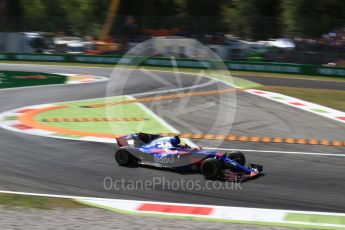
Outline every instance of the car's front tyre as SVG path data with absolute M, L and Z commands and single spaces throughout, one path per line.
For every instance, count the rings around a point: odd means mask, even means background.
M 241 165 L 244 166 L 246 162 L 246 159 L 243 153 L 238 151 L 234 152 L 227 153 L 227 157 L 234 161 L 235 161 Z

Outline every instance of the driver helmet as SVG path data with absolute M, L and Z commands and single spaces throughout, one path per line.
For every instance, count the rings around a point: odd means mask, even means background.
M 180 143 L 181 142 L 179 136 L 174 136 L 176 137 L 170 138 L 171 145 L 172 144 L 174 146 L 178 146 Z

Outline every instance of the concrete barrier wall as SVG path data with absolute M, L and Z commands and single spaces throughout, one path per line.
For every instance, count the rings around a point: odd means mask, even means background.
M 51 54 L 46 54 L 4 53 L 0 53 L 0 61 L 24 61 L 57 62 L 83 63 L 102 64 L 113 64 L 136 65 L 148 66 L 165 67 L 169 67 L 173 66 L 173 62 L 169 58 L 143 57 L 124 57 L 118 56 L 86 55 Z M 345 68 L 320 66 L 314 65 L 296 64 L 280 63 L 258 62 L 224 61 L 225 65 L 229 70 L 261 72 L 309 75 L 340 77 L 345 77 Z M 223 63 L 219 61 L 209 60 L 181 59 L 175 59 L 177 67 L 194 68 L 224 68 Z

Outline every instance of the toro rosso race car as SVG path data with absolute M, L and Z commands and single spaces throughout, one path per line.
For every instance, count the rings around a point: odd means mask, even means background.
M 213 151 L 205 150 L 199 147 L 191 147 L 185 144 L 181 144 L 180 138 L 177 136 L 169 137 L 152 134 L 141 133 L 137 133 L 121 137 L 116 139 L 118 147 L 115 154 L 115 161 L 121 166 L 128 166 L 138 164 L 175 169 L 184 167 L 188 167 L 200 170 L 202 175 L 207 179 L 216 180 L 214 179 L 241 180 L 248 179 L 256 177 L 260 175 L 263 169 L 262 165 L 250 164 L 246 167 L 245 165 L 246 161 L 244 154 L 240 152 L 235 152 L 221 153 Z

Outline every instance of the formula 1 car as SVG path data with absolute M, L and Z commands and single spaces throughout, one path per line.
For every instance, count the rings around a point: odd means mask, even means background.
M 245 166 L 246 160 L 242 152 L 235 152 L 221 153 L 214 151 L 204 150 L 199 147 L 191 147 L 185 144 L 181 144 L 180 138 L 177 136 L 172 136 L 170 137 L 144 133 L 136 133 L 129 135 L 120 137 L 116 139 L 118 148 L 115 153 L 115 161 L 121 166 L 127 166 L 139 164 L 157 167 L 161 167 L 174 169 L 188 166 L 197 166 L 197 168 L 201 170 L 201 174 L 207 179 L 214 180 L 218 179 L 239 180 L 243 180 L 253 178 L 259 176 L 263 170 L 263 166 L 250 163 L 248 167 Z

